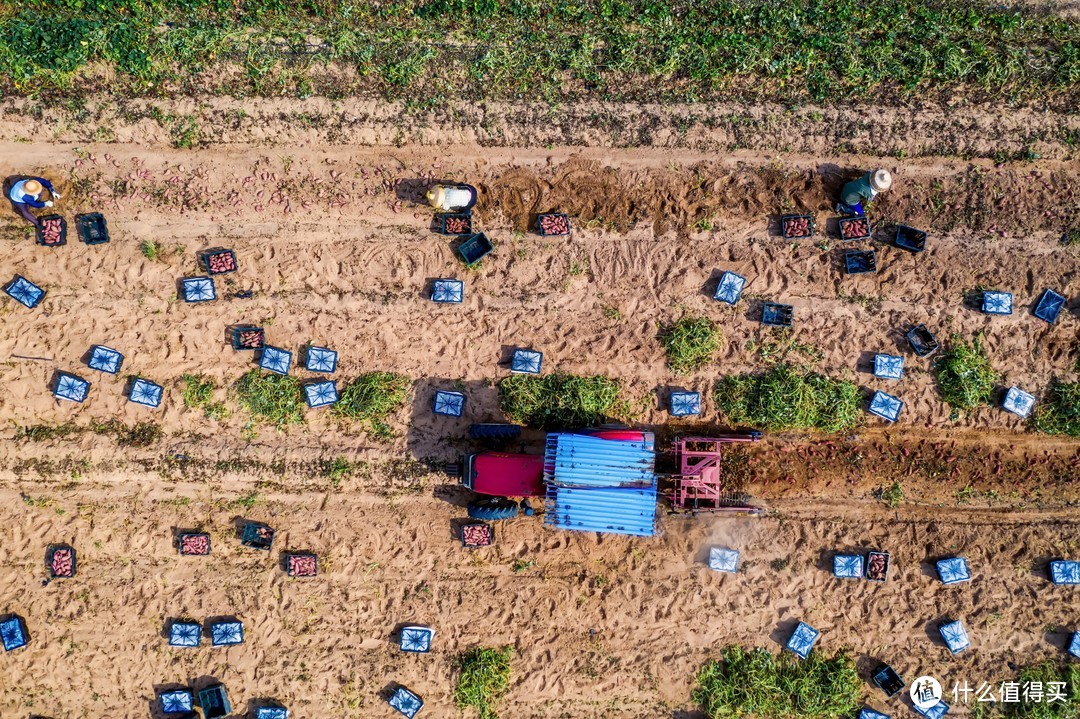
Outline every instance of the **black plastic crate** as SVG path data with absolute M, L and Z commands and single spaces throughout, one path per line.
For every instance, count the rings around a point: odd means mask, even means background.
M 790 214 L 781 216 L 781 233 L 783 238 L 788 239 L 805 239 L 813 236 L 814 230 L 813 215 L 806 215 Z M 788 225 L 790 220 L 800 220 L 803 219 L 808 220 L 809 229 L 807 234 L 793 234 L 789 232 Z
M 72 546 L 64 544 L 49 545 L 46 551 L 46 564 L 50 578 L 55 579 L 61 579 L 72 578 L 76 575 L 77 567 L 77 562 L 76 551 Z M 70 573 L 64 574 L 59 574 L 54 570 L 53 563 L 55 553 L 63 550 L 69 551 L 71 558 L 71 568 Z
M 229 249 L 216 249 L 203 252 L 200 256 L 201 263 L 209 275 L 218 275 L 231 273 L 238 271 L 238 263 L 236 255 L 234 251 Z M 215 265 L 219 263 L 225 263 L 227 267 L 223 269 L 219 267 L 216 270 L 211 264 L 213 259 Z
M 183 532 L 178 535 L 178 548 L 181 554 L 187 556 L 207 556 L 211 553 L 210 534 L 202 532 Z M 185 539 L 195 539 L 197 538 L 205 538 L 206 542 L 206 546 L 205 551 L 201 551 L 191 548 L 185 549 Z
M 925 249 L 927 237 L 927 233 L 918 229 L 903 225 L 898 225 L 895 240 L 895 245 L 900 248 L 915 253 L 921 252 Z
M 852 250 L 845 252 L 844 256 L 845 266 L 847 274 L 859 274 L 876 272 L 877 268 L 875 251 L 871 250 Z
M 571 232 L 570 220 L 568 215 L 563 213 L 542 213 L 537 216 L 537 225 L 538 233 L 542 236 L 548 237 L 561 236 L 569 236 Z M 563 218 L 566 222 L 566 232 L 548 232 L 544 230 L 543 223 L 543 218 Z
M 54 247 L 61 246 L 66 244 L 67 228 L 67 223 L 65 217 L 55 214 L 38 217 L 39 225 L 36 231 L 36 243 L 41 246 Z M 60 221 L 60 235 L 58 241 L 46 241 L 44 234 L 43 226 L 47 222 Z
M 905 336 L 913 350 L 918 356 L 923 357 L 930 355 L 939 348 L 939 344 L 933 334 L 929 331 L 925 325 L 921 324 L 913 327 L 907 332 Z
M 234 350 L 257 350 L 262 349 L 265 345 L 265 331 L 263 327 L 248 326 L 232 327 L 232 346 Z M 258 344 L 250 346 L 243 344 L 243 340 L 247 336 L 243 334 L 252 332 L 257 332 L 259 336 Z
M 902 679 L 892 667 L 887 665 L 882 664 L 875 669 L 872 675 L 873 682 L 890 698 L 894 696 L 904 689 L 905 685 Z
M 458 253 L 467 265 L 471 265 L 475 264 L 488 254 L 493 251 L 494 246 L 483 232 L 471 235 L 458 246 Z
M 788 327 L 792 326 L 793 320 L 793 306 L 784 304 L 770 303 L 766 302 L 763 306 L 762 311 L 762 324 L 769 326 L 784 327 Z
M 286 555 L 286 569 L 288 576 L 299 578 L 311 578 L 317 576 L 318 572 L 318 562 L 317 555 L 309 552 L 295 552 Z M 293 559 L 301 559 L 304 558 L 311 558 L 314 562 L 314 566 L 313 573 L 309 574 L 305 573 L 299 573 L 294 567 Z
M 85 244 L 92 245 L 108 243 L 110 238 L 105 217 L 101 213 L 94 212 L 75 216 L 76 227 L 79 238 Z
M 868 219 L 864 214 L 856 217 L 842 218 L 838 221 L 841 239 L 847 241 L 854 240 L 867 239 L 871 237 L 872 233 L 872 226 Z M 861 223 L 866 222 L 866 229 L 865 233 L 859 234 L 853 227 L 853 223 Z
M 477 548 L 491 546 L 495 540 L 495 533 L 493 525 L 483 522 L 471 522 L 461 526 L 461 538 L 462 546 L 466 548 Z M 467 537 L 466 530 L 470 528 L 482 528 L 487 530 L 487 542 L 468 542 Z
M 440 230 L 443 235 L 468 235 L 473 234 L 473 226 L 471 213 L 444 213 L 440 215 Z M 463 231 L 457 232 L 449 231 L 447 227 L 447 219 L 460 219 L 465 221 L 466 227 Z
M 272 528 L 264 524 L 253 522 L 249 522 L 243 526 L 241 533 L 241 541 L 242 545 L 252 548 L 270 551 L 272 544 L 275 532 Z

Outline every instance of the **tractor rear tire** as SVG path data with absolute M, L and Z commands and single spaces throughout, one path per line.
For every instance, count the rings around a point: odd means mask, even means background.
M 468 516 L 473 519 L 485 521 L 494 521 L 515 518 L 518 514 L 518 504 L 510 499 L 500 498 L 492 498 L 471 502 L 468 506 Z
M 518 425 L 494 423 L 485 423 L 483 424 L 472 424 L 469 428 L 469 434 L 472 439 L 515 439 L 520 436 L 522 428 Z

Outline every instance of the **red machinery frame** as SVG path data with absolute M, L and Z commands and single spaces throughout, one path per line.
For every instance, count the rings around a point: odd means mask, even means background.
M 674 452 L 678 463 L 679 473 L 673 479 L 674 485 L 669 497 L 673 511 L 689 513 L 708 512 L 721 512 L 756 515 L 762 513 L 763 509 L 748 504 L 748 497 L 739 493 L 721 491 L 719 475 L 722 445 L 730 443 L 746 443 L 759 441 L 763 436 L 759 431 L 726 434 L 712 437 L 675 437 L 673 444 Z

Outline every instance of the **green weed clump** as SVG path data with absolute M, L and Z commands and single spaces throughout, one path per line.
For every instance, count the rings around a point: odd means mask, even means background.
M 718 351 L 722 350 L 725 340 L 723 333 L 712 321 L 704 317 L 685 317 L 662 329 L 661 340 L 667 354 L 669 366 L 677 374 L 685 374 L 696 370 L 707 364 Z
M 214 401 L 215 384 L 209 377 L 202 375 L 185 374 L 180 378 L 183 383 L 182 397 L 185 407 L 193 409 L 202 408 L 206 417 L 215 420 L 224 419 L 230 413 L 224 403 Z
M 1030 422 L 1030 427 L 1038 432 L 1076 437 L 1080 437 L 1080 382 L 1066 383 L 1055 380 L 1051 384 L 1044 397 L 1037 403 Z
M 970 411 L 981 405 L 992 403 L 993 394 L 1002 377 L 991 367 L 989 359 L 982 347 L 978 335 L 969 343 L 954 333 L 950 339 L 950 346 L 933 364 L 940 394 L 944 400 L 957 410 Z
M 340 394 L 338 402 L 333 405 L 332 411 L 334 415 L 363 422 L 374 435 L 381 437 L 389 437 L 392 433 L 385 420 L 407 402 L 412 385 L 412 381 L 408 376 L 390 372 L 374 371 L 360 375 L 344 388 Z
M 747 374 L 724 377 L 718 381 L 715 392 L 716 402 L 732 423 L 743 425 L 749 425 L 772 431 L 796 429 L 803 430 L 816 429 L 831 433 L 850 430 L 862 422 L 862 406 L 864 401 L 857 387 L 853 382 L 831 378 L 815 372 L 796 368 L 786 363 L 780 363 L 760 374 Z
M 304 423 L 303 410 L 304 403 L 301 381 L 295 377 L 264 372 L 256 368 L 246 373 L 235 383 L 234 388 L 238 401 L 250 412 L 254 420 L 270 423 L 281 429 L 289 425 Z
M 619 381 L 602 376 L 582 376 L 560 373 L 542 376 L 528 375 L 512 375 L 500 381 L 498 388 L 502 410 L 512 421 L 542 429 L 571 429 L 595 426 L 619 415 L 623 409 L 619 400 Z
M 776 656 L 764 649 L 747 650 L 739 646 L 730 646 L 724 649 L 721 661 L 708 662 L 697 674 L 698 687 L 692 693 L 693 701 L 700 706 L 709 719 L 736 719 L 743 717 L 762 719 L 836 719 L 853 715 L 858 708 L 862 686 L 854 661 L 845 652 L 839 652 L 830 658 L 813 649 L 805 661 L 786 653 Z
M 471 650 L 458 657 L 455 664 L 460 674 L 454 692 L 455 701 L 458 707 L 464 709 L 470 707 L 477 709 L 480 719 L 497 719 L 497 714 L 493 706 L 508 691 L 511 673 L 510 661 L 514 650 L 509 646 L 498 649 L 481 647 Z

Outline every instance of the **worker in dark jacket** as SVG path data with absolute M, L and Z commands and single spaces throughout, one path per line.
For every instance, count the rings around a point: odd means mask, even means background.
M 860 179 L 844 184 L 840 194 L 840 200 L 836 207 L 836 211 L 843 214 L 856 215 L 864 214 L 863 204 L 868 203 L 880 193 L 890 189 L 892 182 L 891 173 L 883 168 L 868 172 Z
M 30 208 L 41 209 L 53 206 L 53 201 L 62 198 L 61 194 L 55 190 L 50 181 L 44 178 L 22 177 L 9 181 L 8 197 L 15 211 L 34 225 L 39 227 L 39 221 Z M 45 201 L 40 200 L 43 191 L 48 191 L 52 199 Z

